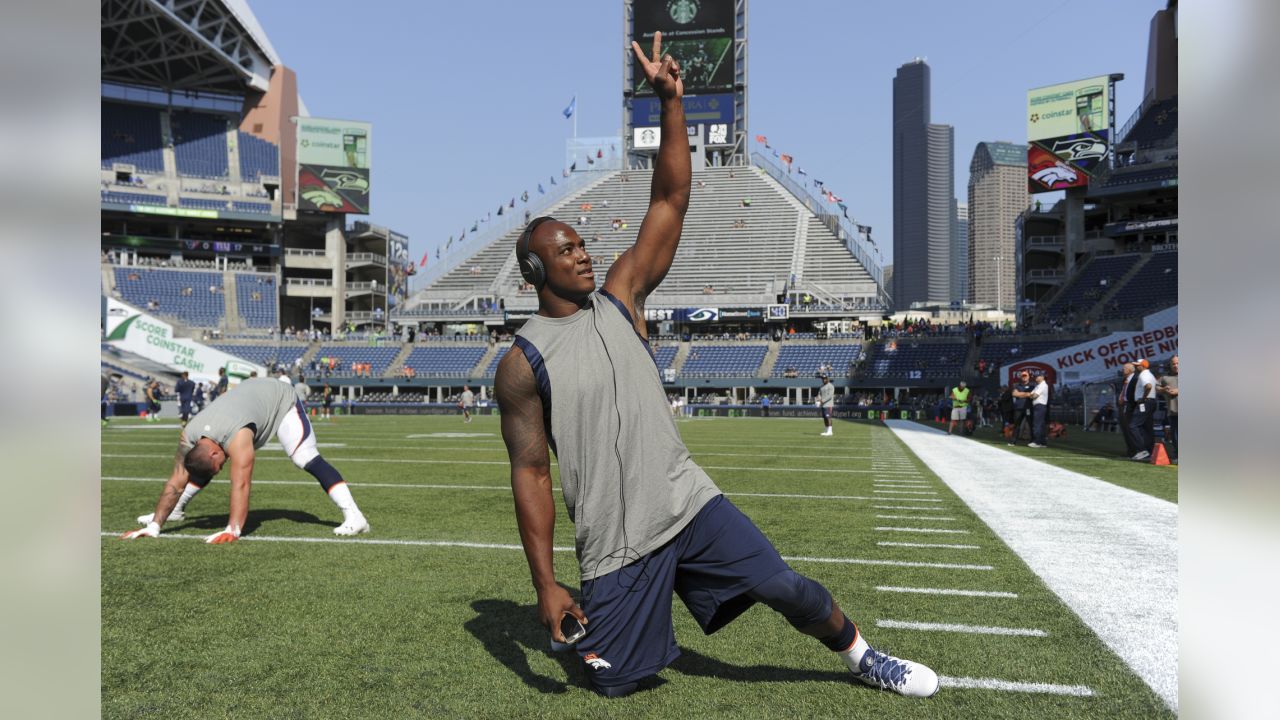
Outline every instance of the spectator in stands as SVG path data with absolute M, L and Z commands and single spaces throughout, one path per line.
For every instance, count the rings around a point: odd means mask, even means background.
M 1166 417 L 1164 429 L 1165 437 L 1168 441 L 1167 446 L 1171 462 L 1176 463 L 1178 458 L 1178 439 L 1179 359 L 1177 354 L 1170 359 L 1170 372 L 1162 376 L 1157 387 L 1157 392 L 1166 397 Z
M 1044 372 L 1038 371 L 1035 377 L 1036 384 L 1031 394 L 1032 410 L 1032 442 L 1027 446 L 1035 448 L 1042 448 L 1047 447 L 1047 436 L 1049 389 Z
M 344 516 L 344 521 L 332 532 L 345 536 L 368 532 L 370 528 L 341 475 L 321 457 L 306 414 L 293 389 L 269 378 L 243 381 L 235 393 L 224 396 L 195 418 L 181 434 L 172 472 L 152 513 L 138 518 L 146 527 L 122 535 L 122 539 L 157 537 L 164 522 L 184 519 L 186 506 L 229 461 L 231 478 L 230 511 L 226 529 L 205 539 L 208 544 L 230 543 L 238 539 L 247 521 L 252 475 L 258 451 L 275 435 L 295 465 L 314 477 Z
M 1011 394 L 1013 401 L 1013 433 L 1009 440 L 1008 444 L 1013 445 L 1021 440 L 1021 430 L 1024 422 L 1030 425 L 1032 421 L 1032 411 L 1031 404 L 1034 387 L 1031 382 L 1031 376 L 1029 370 L 1022 370 L 1018 377 L 1018 381 L 1013 387 Z M 1029 436 L 1033 436 L 1033 428 L 1028 427 Z

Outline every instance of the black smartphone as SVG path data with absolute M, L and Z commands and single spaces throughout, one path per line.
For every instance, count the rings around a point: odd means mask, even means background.
M 586 630 L 576 617 L 569 613 L 565 613 L 560 622 L 560 630 L 565 639 L 565 645 L 572 645 L 585 636 Z

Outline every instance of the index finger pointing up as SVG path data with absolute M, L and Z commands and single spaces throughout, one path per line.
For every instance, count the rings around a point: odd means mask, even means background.
M 654 35 L 652 49 L 652 62 L 657 65 L 661 59 L 661 41 L 662 35 L 660 31 L 656 31 Z

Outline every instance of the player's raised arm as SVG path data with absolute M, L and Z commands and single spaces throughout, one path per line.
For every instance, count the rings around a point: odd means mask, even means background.
M 661 100 L 661 140 L 652 181 L 650 203 L 633 247 L 624 252 L 609 271 L 605 289 L 628 305 L 640 331 L 644 334 L 642 311 L 645 298 L 655 289 L 667 274 L 677 249 L 690 197 L 691 181 L 691 160 L 682 101 L 683 87 L 678 62 L 669 55 L 664 57 L 661 52 L 661 33 L 655 33 L 651 56 L 647 57 L 637 42 L 632 42 L 632 48 L 643 69 L 646 79 Z
M 556 583 L 552 557 L 555 514 L 547 439 L 543 424 L 543 406 L 532 370 L 524 355 L 517 350 L 507 354 L 499 364 L 495 379 L 495 389 L 501 412 L 501 427 L 511 466 L 511 480 L 518 527 L 538 599 L 540 620 L 551 632 L 553 639 L 563 642 L 559 626 L 562 615 L 569 611 L 585 624 L 587 618 L 566 591 Z

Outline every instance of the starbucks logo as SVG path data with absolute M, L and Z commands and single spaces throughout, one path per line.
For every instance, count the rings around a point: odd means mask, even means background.
M 670 0 L 667 6 L 668 12 L 672 20 L 679 24 L 688 24 L 694 20 L 699 10 L 699 4 L 698 0 Z

